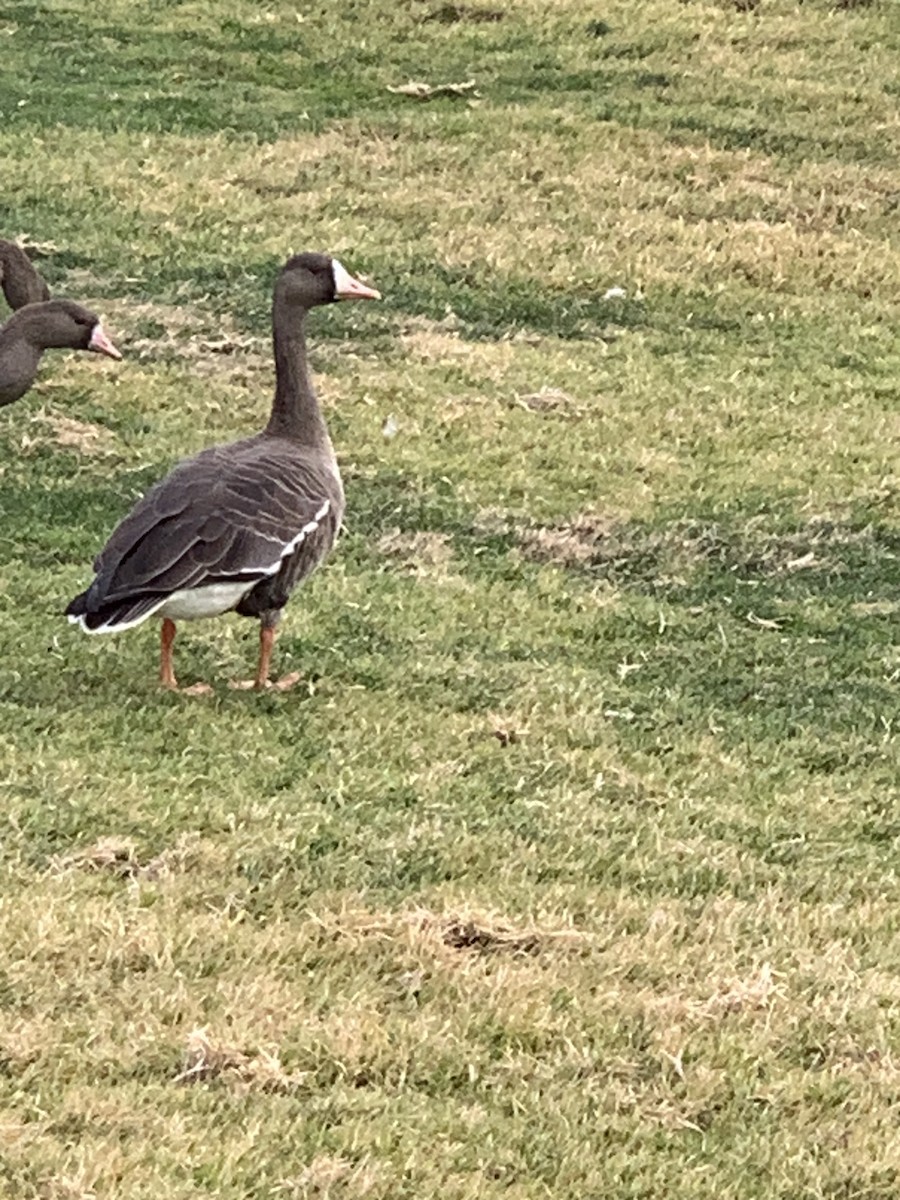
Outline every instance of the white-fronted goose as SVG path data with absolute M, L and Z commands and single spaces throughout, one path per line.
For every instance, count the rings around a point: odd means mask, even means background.
M 40 360 L 45 350 L 59 348 L 81 349 L 100 353 L 115 359 L 122 357 L 105 333 L 97 315 L 72 300 L 56 299 L 43 302 L 29 304 L 15 312 L 0 329 L 0 406 L 8 405 L 23 396 L 33 384 Z
M 50 299 L 49 289 L 19 244 L 0 238 L 0 286 L 11 310 L 17 310 L 28 304 L 46 301 Z
M 289 259 L 276 280 L 272 313 L 276 385 L 269 423 L 261 433 L 237 442 L 213 447 L 177 465 L 170 474 L 146 493 L 115 530 L 93 565 L 97 576 L 87 591 L 73 599 L 65 613 L 88 633 L 114 632 L 130 628 L 155 615 L 162 618 L 160 680 L 165 687 L 177 688 L 172 654 L 176 620 L 215 616 L 232 610 L 261 622 L 258 668 L 251 686 L 268 687 L 270 658 L 280 614 L 295 586 L 317 569 L 334 543 L 344 510 L 344 494 L 332 444 L 315 394 L 307 362 L 305 328 L 308 309 L 337 300 L 379 299 L 379 293 L 351 276 L 337 260 L 322 254 L 304 253 Z M 296 675 L 278 682 L 280 688 L 296 682 Z M 188 691 L 209 691 L 204 684 Z

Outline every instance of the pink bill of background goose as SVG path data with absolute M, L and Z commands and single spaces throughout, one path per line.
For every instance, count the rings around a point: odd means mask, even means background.
M 232 443 L 213 447 L 177 465 L 168 476 L 148 491 L 118 526 L 94 563 L 96 578 L 87 590 L 72 600 L 65 613 L 91 634 L 128 630 L 153 616 L 162 618 L 160 680 L 164 687 L 177 688 L 173 664 L 174 621 L 213 616 L 230 611 L 260 620 L 259 662 L 254 680 L 240 686 L 269 687 L 270 660 L 280 614 L 294 588 L 318 567 L 334 544 L 344 511 L 344 495 L 335 455 L 313 385 L 307 361 L 305 327 L 309 309 L 337 300 L 380 299 L 380 293 L 351 276 L 339 261 L 323 254 L 303 253 L 288 260 L 275 284 L 272 314 L 276 384 L 269 422 L 260 434 Z M 299 675 L 280 680 L 276 687 L 289 687 Z M 185 691 L 209 691 L 206 685 L 199 684 Z

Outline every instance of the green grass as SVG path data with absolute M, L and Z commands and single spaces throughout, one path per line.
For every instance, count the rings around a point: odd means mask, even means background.
M 35 390 L 0 419 L 0 1194 L 21 1200 L 339 1197 L 891 1200 L 900 1194 L 898 692 L 900 346 L 897 169 L 900 15 L 890 0 L 857 6 L 767 0 L 749 14 L 728 3 L 386 2 L 298 5 L 227 0 L 74 3 L 9 4 L 0 15 L 0 234 L 29 236 L 52 288 L 101 309 L 126 362 L 49 355 Z M 176 650 L 180 676 L 215 684 L 211 698 L 158 693 L 155 628 L 93 641 L 70 629 L 60 612 L 89 577 L 91 558 L 134 497 L 184 454 L 261 427 L 272 389 L 267 316 L 274 274 L 291 250 L 327 248 L 380 286 L 385 302 L 316 313 L 312 356 L 348 488 L 347 529 L 327 567 L 291 602 L 276 653 L 278 670 L 305 672 L 292 694 L 232 693 L 254 659 L 256 628 L 237 617 L 183 628 Z M 479 97 L 416 102 L 387 89 L 412 80 L 477 83 Z

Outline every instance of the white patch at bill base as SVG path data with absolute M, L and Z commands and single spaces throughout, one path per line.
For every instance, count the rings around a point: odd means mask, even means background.
M 336 295 L 340 295 L 343 290 L 343 292 L 352 291 L 353 285 L 356 281 L 339 260 L 332 258 L 332 270 Z

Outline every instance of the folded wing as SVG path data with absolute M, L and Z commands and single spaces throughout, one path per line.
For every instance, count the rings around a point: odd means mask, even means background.
M 175 594 L 223 585 L 238 599 L 261 581 L 278 575 L 289 561 L 293 583 L 311 572 L 329 548 L 340 522 L 343 500 L 335 475 L 310 459 L 300 447 L 259 447 L 259 438 L 225 447 L 215 447 L 175 467 L 165 479 L 149 490 L 116 529 L 94 563 L 96 578 L 89 589 L 73 600 L 66 611 L 70 618 L 92 632 L 119 630 L 142 622 Z

